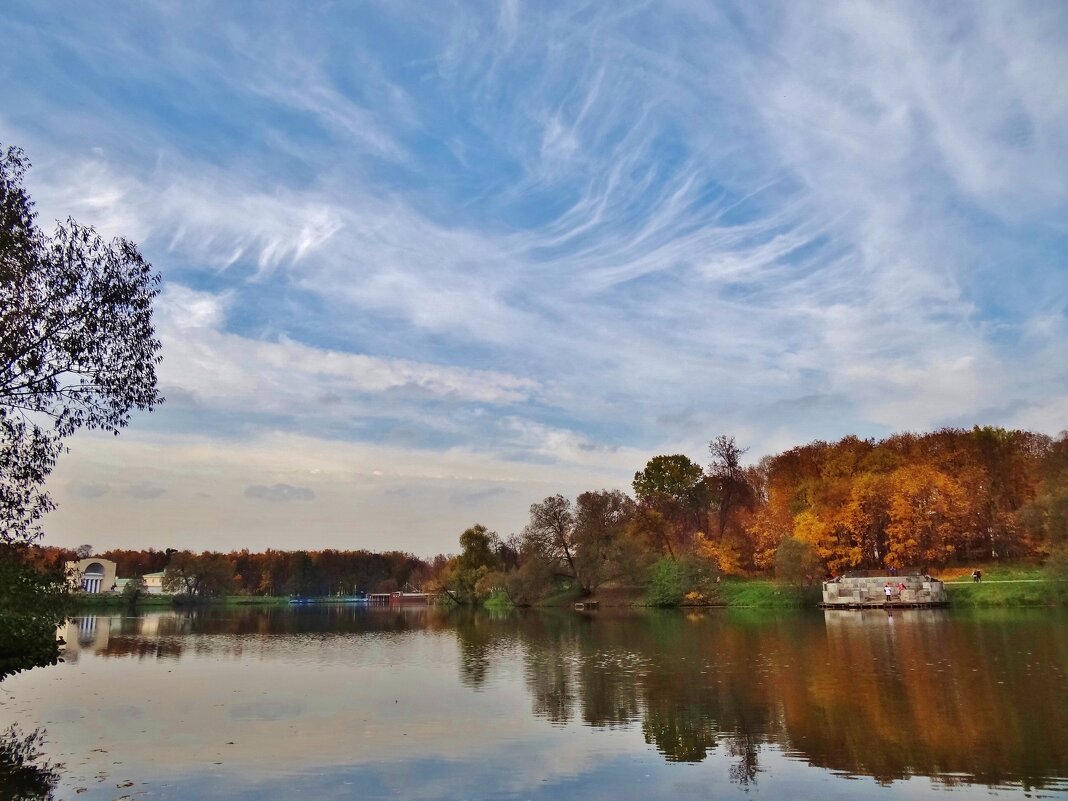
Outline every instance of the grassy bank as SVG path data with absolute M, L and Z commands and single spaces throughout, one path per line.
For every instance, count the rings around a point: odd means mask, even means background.
M 1020 582 L 984 582 L 980 584 L 951 584 L 947 586 L 951 605 L 955 607 L 1042 606 L 1054 606 L 1063 604 L 1067 600 L 1062 582 L 1044 581 Z
M 983 581 L 975 584 L 970 577 L 971 570 L 961 571 L 963 575 L 949 575 L 944 577 L 951 604 L 958 608 L 989 607 L 1054 606 L 1068 604 L 1068 582 L 1052 579 L 1044 568 L 1034 565 L 980 565 Z
M 102 593 L 96 594 L 76 596 L 75 607 L 79 610 L 114 609 L 129 607 L 129 603 L 121 594 Z M 136 603 L 136 607 L 163 608 L 171 607 L 171 595 L 146 595 Z
M 1045 568 L 1034 564 L 980 565 L 984 580 L 976 585 L 970 580 L 971 567 L 948 570 L 940 575 L 946 583 L 952 605 L 961 608 L 1048 606 L 1068 605 L 1068 581 L 1052 581 Z M 706 595 L 708 602 L 697 606 L 762 609 L 814 607 L 822 600 L 821 586 L 795 587 L 767 578 L 749 578 L 725 577 Z M 575 588 L 559 591 L 539 601 L 535 606 L 550 607 L 568 607 L 578 600 L 597 601 L 601 607 L 642 607 L 650 605 L 646 588 L 639 586 L 601 588 L 588 599 L 583 599 Z
M 503 611 L 517 608 L 511 600 L 504 592 L 498 592 L 493 594 L 483 602 L 483 606 L 487 609 L 493 611 Z
M 797 587 L 788 585 L 769 579 L 743 579 L 727 578 L 716 586 L 718 598 L 712 602 L 730 608 L 791 608 L 816 605 L 821 599 L 820 587 Z
M 794 587 L 768 579 L 724 578 L 707 596 L 707 602 L 690 604 L 682 600 L 678 606 L 745 608 L 795 608 L 805 606 L 813 606 L 821 600 L 819 587 Z M 602 587 L 586 599 L 574 588 L 559 591 L 540 600 L 535 607 L 569 607 L 578 601 L 592 601 L 606 608 L 655 606 L 650 602 L 647 588 L 640 586 Z

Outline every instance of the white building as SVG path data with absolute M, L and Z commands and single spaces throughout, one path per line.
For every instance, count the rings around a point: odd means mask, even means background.
M 146 594 L 163 594 L 163 584 L 164 570 L 158 572 L 145 574 L 143 577 L 145 585 Z
M 115 562 L 102 558 L 95 557 L 65 564 L 74 589 L 90 594 L 116 591 L 117 567 Z

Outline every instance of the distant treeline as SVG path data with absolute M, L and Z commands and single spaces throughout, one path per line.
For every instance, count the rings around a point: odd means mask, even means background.
M 116 562 L 118 577 L 134 577 L 168 570 L 174 575 L 175 591 L 184 589 L 183 585 L 202 576 L 210 580 L 198 592 L 211 595 L 226 592 L 255 595 L 325 595 L 348 594 L 358 590 L 373 592 L 388 592 L 402 588 L 407 582 L 418 586 L 431 572 L 431 564 L 411 554 L 394 551 L 376 553 L 365 550 L 343 551 L 332 549 L 317 551 L 292 551 L 270 550 L 259 553 L 243 550 L 226 553 L 205 552 L 200 554 L 154 550 L 113 549 L 92 554 Z M 73 550 L 51 547 L 33 548 L 35 562 L 43 568 L 61 568 L 64 563 L 78 558 L 79 554 Z
M 501 592 L 517 603 L 529 603 L 567 586 L 587 595 L 606 583 L 649 585 L 654 598 L 670 603 L 687 594 L 695 601 L 713 592 L 717 576 L 773 573 L 798 583 L 851 569 L 931 569 L 976 561 L 1048 557 L 1068 564 L 1068 432 L 1056 438 L 1024 431 L 976 427 L 970 430 L 944 429 L 928 434 L 898 434 L 880 441 L 849 436 L 835 443 L 817 441 L 743 466 L 744 449 L 729 436 L 712 439 L 706 467 L 681 454 L 655 456 L 633 476 L 633 496 L 617 490 L 589 491 L 572 500 L 556 494 L 530 506 L 530 522 L 522 531 L 502 537 L 479 523 L 460 534 L 461 553 L 425 560 L 408 553 L 328 550 L 207 553 L 113 550 L 98 555 L 116 561 L 120 577 L 167 570 L 173 589 L 204 594 L 223 592 L 314 595 L 395 590 L 407 584 L 446 591 L 459 601 L 475 601 Z M 57 566 L 75 553 L 54 548 L 39 548 L 35 558 L 44 566 Z

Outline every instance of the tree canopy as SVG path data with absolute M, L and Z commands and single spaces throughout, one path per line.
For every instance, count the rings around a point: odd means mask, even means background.
M 0 541 L 29 542 L 40 536 L 39 520 L 53 505 L 42 486 L 62 448 L 62 440 L 81 427 L 116 433 L 128 424 L 133 409 L 150 410 L 162 401 L 155 382 L 160 346 L 152 325 L 152 303 L 159 291 L 160 279 L 130 240 L 119 238 L 107 243 L 93 230 L 70 219 L 58 225 L 50 236 L 39 229 L 33 204 L 22 183 L 30 163 L 18 147 L 0 151 L 0 449 Z
M 152 326 L 152 304 L 159 291 L 159 277 L 130 241 L 119 238 L 107 243 L 92 229 L 69 219 L 48 235 L 39 229 L 34 205 L 23 183 L 30 162 L 19 148 L 0 148 L 0 589 L 0 675 L 56 661 L 58 654 L 55 630 L 68 613 L 68 585 L 60 565 L 45 575 L 33 566 L 29 545 L 41 536 L 40 518 L 55 506 L 43 487 L 68 437 L 81 427 L 117 433 L 128 424 L 133 409 L 151 410 L 162 401 L 155 382 L 160 346 Z

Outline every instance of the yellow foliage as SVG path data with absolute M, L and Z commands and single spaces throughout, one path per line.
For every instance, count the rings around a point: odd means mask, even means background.
M 694 551 L 695 555 L 712 563 L 721 574 L 728 575 L 744 575 L 745 571 L 742 556 L 737 546 L 728 542 L 714 542 L 702 532 L 698 532 L 694 538 Z

